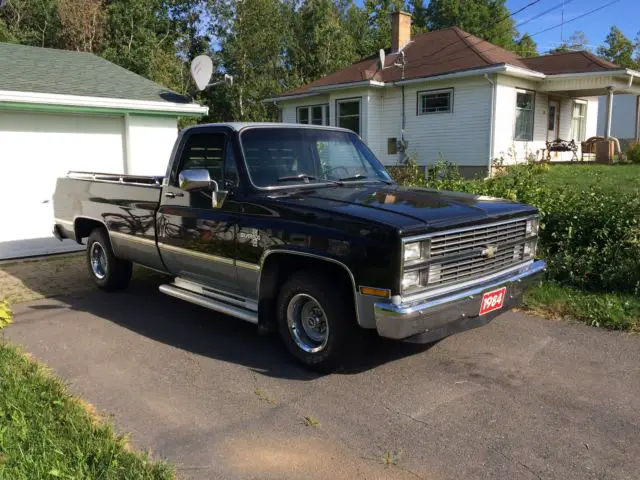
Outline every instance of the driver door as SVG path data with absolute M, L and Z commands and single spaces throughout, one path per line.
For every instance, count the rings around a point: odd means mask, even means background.
M 237 292 L 235 259 L 235 239 L 239 208 L 233 198 L 233 190 L 237 183 L 235 158 L 230 137 L 225 130 L 213 128 L 209 129 L 200 128 L 186 133 L 178 150 L 179 160 L 167 179 L 158 213 L 158 244 L 164 264 L 172 274 L 224 292 Z M 211 178 L 217 182 L 221 189 L 230 190 L 224 204 L 217 208 L 213 208 L 211 191 L 185 191 L 178 187 L 178 174 L 185 169 L 208 169 Z

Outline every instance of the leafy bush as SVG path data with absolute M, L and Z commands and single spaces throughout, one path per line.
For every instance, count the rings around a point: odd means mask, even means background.
M 626 153 L 627 159 L 630 163 L 640 164 L 640 143 L 634 143 L 629 146 Z
M 0 302 L 0 330 L 12 322 L 12 313 L 9 307 L 7 299 Z
M 545 169 L 534 163 L 509 167 L 505 174 L 488 179 L 463 180 L 452 165 L 440 164 L 435 166 L 425 178 L 416 178 L 406 184 L 509 199 L 534 205 L 539 209 L 541 218 L 539 256 L 544 257 L 548 264 L 548 277 L 565 285 L 592 291 L 626 292 L 632 294 L 640 294 L 640 198 L 637 193 L 603 190 L 596 186 L 581 190 L 553 189 L 546 185 L 539 174 Z

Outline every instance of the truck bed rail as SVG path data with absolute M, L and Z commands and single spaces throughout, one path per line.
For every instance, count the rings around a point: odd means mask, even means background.
M 130 175 L 94 172 L 76 171 L 69 171 L 66 177 L 74 179 L 100 182 L 142 186 L 160 187 L 162 184 L 164 176 L 150 176 Z

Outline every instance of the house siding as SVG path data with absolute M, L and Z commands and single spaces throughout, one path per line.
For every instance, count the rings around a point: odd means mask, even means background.
M 546 141 L 554 140 L 552 133 L 547 130 L 548 110 L 549 101 L 553 100 L 559 102 L 560 118 L 558 133 L 559 138 L 566 140 L 571 140 L 571 124 L 573 104 L 573 99 L 556 97 L 552 93 L 537 91 L 535 82 L 531 82 L 501 75 L 498 78 L 493 158 L 503 159 L 506 164 L 526 161 L 528 157 L 532 156 L 539 160 L 545 155 Z M 529 141 L 515 141 L 516 99 L 518 88 L 535 92 L 533 140 Z M 598 113 L 598 97 L 578 98 L 587 101 L 587 118 L 585 139 L 595 135 Z M 568 161 L 572 159 L 572 154 L 568 152 L 553 154 L 552 160 L 561 161 Z

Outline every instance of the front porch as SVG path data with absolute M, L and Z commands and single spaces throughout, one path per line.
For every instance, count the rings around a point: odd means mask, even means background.
M 539 159 L 559 162 L 574 161 L 599 161 L 607 164 L 613 161 L 614 156 L 622 153 L 620 142 L 610 134 L 613 112 L 613 95 L 631 94 L 638 96 L 635 115 L 635 138 L 640 141 L 640 73 L 630 70 L 620 70 L 612 72 L 549 75 L 539 85 L 537 91 L 546 93 L 548 98 L 547 147 Z M 592 127 L 597 120 L 597 107 L 595 112 L 590 112 L 588 98 L 606 96 L 604 135 L 597 138 Z M 553 142 L 559 139 L 564 140 L 565 145 L 573 141 L 570 149 L 575 151 L 549 151 L 549 146 L 553 147 Z M 568 101 L 572 102 L 570 112 L 559 106 Z M 568 136 L 562 136 L 561 125 L 569 126 Z

